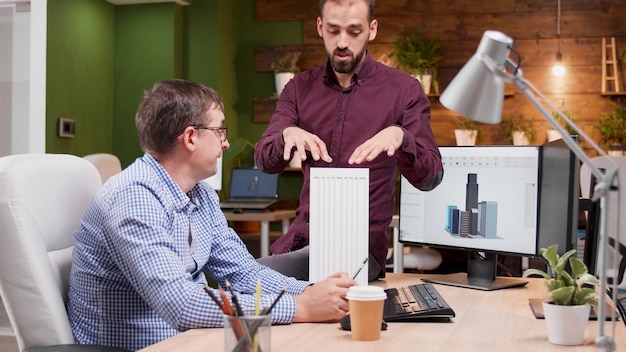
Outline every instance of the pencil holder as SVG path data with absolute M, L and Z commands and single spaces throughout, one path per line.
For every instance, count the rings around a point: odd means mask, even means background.
M 224 315 L 224 326 L 225 342 L 224 344 L 226 352 L 271 352 L 271 325 L 272 317 L 271 313 L 264 315 L 254 315 L 254 311 L 246 311 L 243 316 L 236 316 Z

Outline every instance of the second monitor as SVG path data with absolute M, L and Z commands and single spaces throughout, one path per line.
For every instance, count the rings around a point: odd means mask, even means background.
M 423 192 L 410 185 L 406 179 L 402 178 L 400 200 L 400 241 L 406 244 L 423 245 L 463 249 L 479 254 L 470 253 L 466 274 L 441 275 L 431 279 L 435 282 L 487 290 L 523 285 L 527 282 L 520 279 L 496 278 L 496 257 L 498 253 L 535 256 L 539 254 L 539 248 L 546 247 L 553 243 L 558 243 L 560 253 L 573 248 L 576 227 L 578 203 L 578 161 L 561 140 L 540 146 L 514 146 L 440 147 L 444 169 L 443 182 L 432 191 Z

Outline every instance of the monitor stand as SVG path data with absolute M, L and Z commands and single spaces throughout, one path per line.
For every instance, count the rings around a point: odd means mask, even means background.
M 496 277 L 497 258 L 497 254 L 488 252 L 483 255 L 476 253 L 469 253 L 468 260 L 467 273 L 457 273 L 441 275 L 435 275 L 422 278 L 423 281 L 466 288 L 488 291 L 509 288 L 525 286 L 528 282 L 520 279 L 510 278 Z

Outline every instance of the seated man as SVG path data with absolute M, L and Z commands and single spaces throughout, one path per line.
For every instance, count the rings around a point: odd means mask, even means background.
M 224 124 L 223 102 L 214 89 L 180 79 L 157 82 L 152 89 L 146 92 L 137 112 L 135 120 L 141 146 L 145 154 L 103 186 L 86 211 L 74 236 L 75 241 L 69 291 L 68 314 L 75 339 L 77 343 L 106 345 L 133 350 L 140 349 L 188 329 L 223 326 L 222 311 L 203 290 L 207 284 L 205 273 L 214 278 L 223 286 L 227 279 L 238 294 L 238 300 L 244 310 L 254 308 L 256 284 L 260 280 L 262 287 L 262 306 L 268 307 L 286 286 L 287 292 L 273 309 L 273 323 L 336 321 L 345 316 L 348 306 L 345 298 L 348 288 L 356 283 L 345 273 L 338 273 L 314 285 L 288 277 L 257 263 L 234 231 L 230 229 L 220 208 L 218 194 L 203 181 L 217 172 L 217 159 L 229 145 Z

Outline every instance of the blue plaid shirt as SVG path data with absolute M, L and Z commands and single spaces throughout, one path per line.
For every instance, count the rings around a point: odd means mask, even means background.
M 238 236 L 228 225 L 224 215 L 221 211 L 217 194 L 207 183 L 201 182 L 185 194 L 152 156 L 146 154 L 106 183 L 89 206 L 81 221 L 80 227 L 74 234 L 75 244 L 70 281 L 68 313 L 75 340 L 79 343 L 107 345 L 136 350 L 170 337 L 186 329 L 223 326 L 222 312 L 202 288 L 208 283 L 203 272 L 216 279 L 223 287 L 226 278 L 238 293 L 238 299 L 243 309 L 253 309 L 255 304 L 255 292 L 257 281 L 262 280 L 262 306 L 269 306 L 284 287 L 288 287 L 287 294 L 283 296 L 273 310 L 273 323 L 291 323 L 295 314 L 295 302 L 292 295 L 301 293 L 309 283 L 286 277 L 257 263 Z

